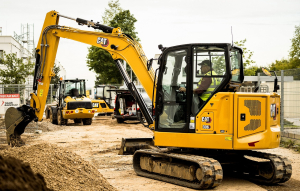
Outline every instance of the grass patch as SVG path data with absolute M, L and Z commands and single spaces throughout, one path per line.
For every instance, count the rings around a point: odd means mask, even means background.
M 284 125 L 284 128 L 287 129 L 300 129 L 300 126 L 294 125 Z
M 281 147 L 292 149 L 297 152 L 300 153 L 300 144 L 296 144 L 296 141 L 291 139 L 289 139 L 285 140 L 281 139 L 280 146 Z

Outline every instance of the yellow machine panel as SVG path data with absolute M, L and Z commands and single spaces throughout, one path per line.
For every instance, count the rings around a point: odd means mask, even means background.
M 232 149 L 232 135 L 220 134 L 207 134 L 185 133 L 163 132 L 159 132 L 155 131 L 154 134 L 155 139 L 154 140 L 156 146 L 164 146 L 177 147 L 196 148 L 200 148 L 219 149 Z
M 220 92 L 216 94 L 211 98 L 211 99 L 199 113 L 196 118 L 196 133 L 206 133 L 227 134 L 231 134 L 232 136 L 233 130 L 233 119 L 232 121 L 233 115 L 233 109 L 232 105 L 234 100 L 233 99 L 233 95 L 235 94 L 228 92 Z M 202 122 L 202 117 L 207 117 L 210 116 L 211 121 L 210 123 L 204 122 Z M 212 129 L 203 129 L 203 125 L 210 125 Z
M 280 103 L 280 98 L 278 94 L 272 93 L 261 93 L 251 94 L 247 93 L 237 92 L 234 96 L 234 114 L 236 117 L 234 121 L 234 128 L 233 145 L 233 149 L 239 150 L 248 149 L 266 149 L 275 148 L 279 146 L 280 140 L 280 117 L 279 113 Z
M 264 131 L 266 128 L 266 124 L 265 120 L 266 114 L 266 98 L 260 97 L 239 97 L 238 100 L 238 131 L 238 138 Z

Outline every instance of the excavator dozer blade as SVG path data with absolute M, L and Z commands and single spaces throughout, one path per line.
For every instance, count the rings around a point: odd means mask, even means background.
M 26 127 L 32 120 L 36 118 L 33 108 L 30 107 L 26 105 L 16 108 L 12 107 L 8 108 L 5 114 L 5 119 L 6 133 L 8 145 L 10 145 L 13 147 L 18 147 L 24 145 L 24 143 L 20 137 L 24 132 Z
M 153 138 L 122 138 L 121 148 L 120 149 L 118 155 L 133 155 L 136 150 L 143 149 L 150 149 L 154 145 L 153 140 Z

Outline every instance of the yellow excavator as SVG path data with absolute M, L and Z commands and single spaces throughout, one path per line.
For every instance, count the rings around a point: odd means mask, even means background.
M 140 44 L 129 35 L 122 32 L 120 28 L 114 28 L 91 21 L 78 18 L 72 18 L 61 14 L 55 11 L 50 11 L 46 16 L 36 51 L 36 60 L 33 90 L 29 107 L 25 105 L 19 108 L 11 108 L 6 112 L 5 121 L 8 143 L 18 144 L 21 135 L 30 121 L 41 121 L 45 105 L 51 77 L 54 77 L 53 66 L 60 38 L 66 38 L 102 48 L 108 51 L 114 60 L 128 88 L 136 100 L 147 122 L 147 127 L 153 131 L 153 138 L 135 139 L 123 139 L 121 154 L 126 154 L 134 150 L 133 161 L 133 168 L 138 175 L 196 189 L 211 189 L 221 184 L 223 177 L 223 170 L 238 173 L 250 180 L 271 184 L 282 183 L 290 179 L 292 172 L 291 162 L 287 158 L 277 155 L 254 151 L 279 147 L 280 140 L 280 96 L 276 93 L 279 88 L 276 80 L 273 93 L 242 93 L 237 91 L 244 79 L 242 53 L 242 49 L 228 43 L 200 43 L 186 44 L 169 47 L 158 46 L 162 52 L 158 60 L 159 68 L 154 71 L 151 66 L 153 59 L 148 60 L 145 55 Z M 152 101 L 153 110 L 149 110 L 119 60 L 124 60 L 129 64 Z M 86 25 L 99 31 L 82 30 L 59 25 L 58 20 L 62 18 L 67 18 L 75 21 L 80 25 Z M 200 95 L 193 93 L 204 77 L 212 79 L 209 87 L 205 92 L 205 99 L 200 100 Z M 203 74 L 200 67 L 204 60 L 210 68 L 210 72 Z M 187 91 L 178 91 L 183 87 Z

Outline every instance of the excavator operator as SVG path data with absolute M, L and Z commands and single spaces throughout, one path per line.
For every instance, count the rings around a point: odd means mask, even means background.
M 220 82 L 219 78 L 211 77 L 218 74 L 210 67 L 212 66 L 210 61 L 209 60 L 205 60 L 198 64 L 199 65 L 201 66 L 201 72 L 202 76 L 204 73 L 204 77 L 198 82 L 198 84 L 197 88 L 193 90 L 193 93 L 198 95 L 200 99 L 200 101 L 199 105 L 201 105 L 208 99 L 215 89 L 215 88 L 219 86 Z M 180 86 L 179 91 L 184 92 L 186 92 L 186 88 Z

